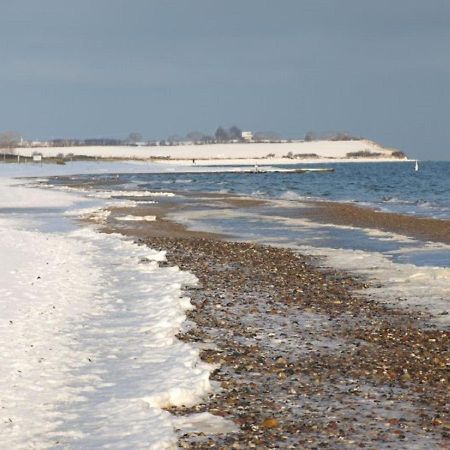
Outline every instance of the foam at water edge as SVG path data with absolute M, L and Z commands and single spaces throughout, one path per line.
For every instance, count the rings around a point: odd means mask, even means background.
M 123 216 L 115 217 L 115 220 L 122 221 L 138 221 L 151 222 L 156 220 L 156 216 L 152 215 L 143 216 L 125 215 L 127 216 Z
M 103 198 L 107 199 L 117 197 L 173 197 L 176 195 L 171 192 L 164 192 L 142 191 L 130 191 L 119 190 L 115 191 L 101 191 L 89 192 L 88 197 Z

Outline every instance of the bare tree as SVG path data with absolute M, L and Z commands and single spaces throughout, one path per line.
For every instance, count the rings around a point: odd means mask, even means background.
M 226 130 L 220 126 L 219 126 L 216 131 L 215 133 L 215 137 L 218 142 L 223 142 L 229 140 L 229 138 L 228 134 Z
M 242 131 L 239 127 L 235 126 L 231 126 L 228 131 L 229 139 L 235 139 L 239 140 L 242 139 Z
M 136 132 L 131 132 L 128 137 L 128 142 L 135 144 L 136 143 L 142 140 L 142 136 L 140 133 Z
M 315 132 L 310 131 L 306 133 L 304 139 L 305 141 L 309 142 L 317 140 L 317 136 Z
M 0 148 L 13 148 L 18 146 L 21 141 L 21 135 L 18 133 L 14 131 L 6 131 L 1 133 L 0 134 Z
M 254 133 L 253 138 L 256 141 L 277 141 L 281 140 L 281 136 L 279 133 L 271 131 L 260 131 Z
M 202 141 L 204 137 L 204 133 L 197 131 L 190 131 L 186 136 L 187 139 L 191 141 L 196 142 Z

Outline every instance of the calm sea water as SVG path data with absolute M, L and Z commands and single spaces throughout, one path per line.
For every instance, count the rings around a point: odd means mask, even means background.
M 83 175 L 71 177 L 71 184 L 89 184 L 99 191 L 117 190 L 120 198 L 120 191 L 132 191 L 173 192 L 182 194 L 191 192 L 225 193 L 277 200 L 281 201 L 271 202 L 271 206 L 248 210 L 242 209 L 213 209 L 199 203 L 190 214 L 185 209 L 174 218 L 195 229 L 219 231 L 230 234 L 236 238 L 292 247 L 305 246 L 324 249 L 340 249 L 344 251 L 360 251 L 381 254 L 398 264 L 412 264 L 419 266 L 450 267 L 450 247 L 438 244 L 423 243 L 414 239 L 405 239 L 400 236 L 389 236 L 369 230 L 325 224 L 306 223 L 301 218 L 295 219 L 289 214 L 289 208 L 300 208 L 303 199 L 311 199 L 352 202 L 384 210 L 450 220 L 450 162 L 421 162 L 419 171 L 415 171 L 413 162 L 397 162 L 393 163 L 358 163 L 326 165 L 335 169 L 334 173 L 254 173 L 189 171 L 185 172 L 108 175 Z M 67 179 L 52 179 L 51 184 L 67 183 Z M 318 165 L 309 167 L 324 167 Z
M 169 188 L 182 191 L 224 192 L 270 198 L 299 199 L 305 198 L 355 202 L 366 204 L 385 210 L 441 218 L 450 218 L 450 162 L 421 162 L 419 171 L 415 172 L 413 162 L 397 163 L 358 163 L 327 165 L 335 169 L 335 173 L 308 173 L 304 174 L 274 173 L 252 174 L 220 173 L 156 174 L 134 175 L 124 175 L 122 179 L 134 184 L 141 189 L 163 190 Z M 324 167 L 319 165 L 311 165 L 307 167 Z
M 385 210 L 433 217 L 450 219 L 450 161 L 444 162 L 420 162 L 419 171 L 414 171 L 414 162 L 372 163 L 349 163 L 285 166 L 285 168 L 306 167 L 332 167 L 336 171 L 332 173 L 307 173 L 303 174 L 270 172 L 257 174 L 246 173 L 207 171 L 199 167 L 185 173 L 164 173 L 124 174 L 112 177 L 107 175 L 83 175 L 72 177 L 75 181 L 86 182 L 96 181 L 101 184 L 103 180 L 107 189 L 135 189 L 159 191 L 174 190 L 174 191 L 217 192 L 258 197 L 290 200 L 313 199 L 352 202 L 369 205 Z M 66 183 L 64 179 L 53 179 L 51 184 Z

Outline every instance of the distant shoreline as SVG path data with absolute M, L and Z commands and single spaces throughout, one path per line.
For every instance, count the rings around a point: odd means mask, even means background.
M 70 147 L 21 147 L 5 151 L 9 157 L 19 157 L 32 158 L 40 155 L 44 159 L 54 158 L 63 161 L 75 159 L 130 160 L 161 162 L 171 164 L 226 165 L 285 164 L 316 163 L 355 162 L 406 161 L 408 156 L 395 149 L 386 148 L 372 141 L 366 140 L 355 140 L 353 141 L 315 141 L 307 142 L 303 141 L 282 143 L 237 143 L 193 145 L 155 146 L 92 146 Z

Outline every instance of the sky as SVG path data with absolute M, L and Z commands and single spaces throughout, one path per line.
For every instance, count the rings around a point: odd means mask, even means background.
M 289 138 L 303 137 L 306 132 L 346 131 L 404 151 L 413 158 L 450 160 L 450 1 L 444 0 L 137 0 L 0 0 L 0 131 L 15 130 L 32 140 L 65 137 L 125 137 L 131 132 L 139 132 L 146 138 L 158 139 L 198 131 L 212 134 L 219 125 L 255 131 L 275 131 Z

